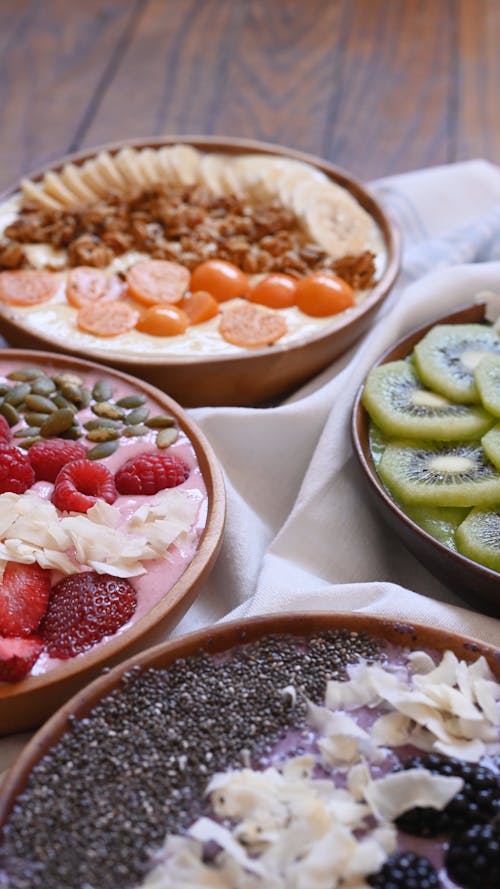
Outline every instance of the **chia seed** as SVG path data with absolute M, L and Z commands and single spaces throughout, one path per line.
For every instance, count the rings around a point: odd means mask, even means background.
M 288 732 L 305 728 L 306 696 L 318 704 L 323 700 L 327 678 L 345 679 L 345 666 L 362 658 L 372 661 L 381 658 L 379 643 L 365 635 L 344 631 L 329 631 L 301 640 L 288 636 L 270 637 L 232 649 L 228 654 L 212 656 L 202 652 L 164 669 L 134 669 L 124 676 L 120 687 L 103 699 L 86 719 L 72 720 L 66 733 L 33 770 L 24 792 L 19 796 L 5 828 L 0 854 L 0 888 L 7 889 L 129 889 L 142 881 L 154 864 L 152 852 L 163 844 L 166 833 L 181 832 L 204 812 L 204 791 L 213 773 L 250 764 L 256 768 Z

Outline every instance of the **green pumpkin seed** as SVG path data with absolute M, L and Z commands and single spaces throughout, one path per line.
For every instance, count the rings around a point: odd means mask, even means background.
M 115 452 L 119 445 L 118 440 L 111 440 L 109 441 L 101 442 L 90 449 L 87 453 L 87 458 L 91 460 L 103 459 Z
M 142 406 L 146 401 L 146 396 L 140 392 L 136 394 L 128 395 L 115 402 L 120 407 L 128 409 L 136 408 Z
M 39 368 L 31 367 L 23 367 L 11 372 L 7 376 L 7 378 L 14 381 L 29 382 L 34 380 L 40 377 L 42 373 Z
M 94 386 L 92 390 L 92 397 L 98 402 L 104 401 L 108 401 L 112 398 L 113 392 L 113 388 L 110 382 L 107 380 L 102 379 L 97 381 Z
M 22 438 L 39 436 L 40 431 L 40 427 L 36 426 L 27 426 L 16 430 L 13 434 L 15 438 Z
M 20 416 L 18 412 L 15 407 L 11 404 L 4 401 L 0 406 L 0 413 L 4 416 L 8 423 L 10 427 L 15 426 L 20 420 Z
M 174 428 L 164 428 L 159 431 L 156 438 L 156 443 L 158 448 L 167 448 L 177 440 L 178 436 L 178 430 Z
M 19 383 L 10 388 L 10 389 L 5 396 L 4 401 L 15 406 L 17 406 L 22 403 L 30 392 L 30 387 L 28 383 Z
M 89 431 L 98 429 L 103 428 L 115 429 L 119 431 L 122 429 L 122 422 L 118 420 L 114 420 L 103 417 L 99 418 L 90 420 L 84 423 L 84 428 Z
M 98 402 L 92 405 L 91 411 L 98 416 L 116 420 L 125 418 L 125 411 L 121 408 L 117 407 L 109 402 L 106 401 L 102 402 Z
M 76 440 L 83 436 L 83 431 L 77 426 L 72 425 L 65 431 L 60 434 L 60 438 L 71 440 Z
M 146 434 L 150 431 L 145 425 L 140 424 L 138 425 L 126 426 L 124 429 L 122 434 L 126 437 L 135 437 L 142 436 Z
M 39 377 L 31 384 L 31 393 L 37 395 L 47 396 L 56 391 L 56 386 L 54 382 L 49 377 L 43 376 Z
M 41 428 L 41 435 L 46 438 L 59 435 L 64 432 L 66 432 L 73 423 L 74 418 L 74 414 L 72 410 L 66 408 L 62 408 L 57 410 L 47 418 Z
M 110 428 L 101 427 L 87 432 L 87 440 L 95 442 L 102 442 L 115 440 L 119 438 L 120 434 L 118 430 Z
M 161 414 L 152 417 L 145 422 L 147 426 L 153 429 L 158 428 L 165 428 L 174 426 L 176 422 L 174 417 L 170 415 L 165 414 Z
M 33 412 L 29 411 L 24 414 L 24 418 L 26 422 L 29 426 L 42 426 L 44 422 L 49 418 L 49 414 L 42 412 Z
M 2 396 L 6 394 L 9 390 L 10 388 L 7 384 L 3 383 L 0 383 L 0 396 Z
M 19 443 L 19 447 L 24 449 L 28 449 L 35 443 L 39 441 L 43 440 L 40 435 L 36 435 L 30 438 L 26 438 L 22 439 Z
M 61 387 L 61 394 L 69 401 L 77 405 L 81 405 L 82 401 L 82 388 L 75 385 L 66 384 Z
M 145 406 L 139 406 L 126 415 L 124 422 L 128 425 L 136 425 L 144 422 L 147 418 L 149 414 L 149 409 Z
M 57 407 L 71 409 L 73 413 L 77 411 L 77 406 L 71 402 L 62 395 L 58 393 L 53 400 Z
M 63 373 L 54 375 L 52 378 L 56 385 L 62 388 L 62 387 L 66 385 L 75 386 L 80 386 L 83 384 L 83 380 L 76 374 L 69 372 L 63 372 Z
M 53 413 L 57 411 L 57 405 L 50 399 L 42 395 L 32 394 L 28 394 L 25 399 L 27 408 L 31 410 L 46 413 Z
M 85 408 L 89 406 L 91 401 L 91 393 L 89 389 L 85 387 L 82 387 L 81 392 L 80 408 Z

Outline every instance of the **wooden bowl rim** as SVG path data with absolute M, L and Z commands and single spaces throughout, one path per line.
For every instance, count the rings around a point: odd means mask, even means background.
M 369 449 L 368 436 L 368 414 L 361 401 L 366 377 L 356 395 L 351 418 L 351 437 L 355 454 L 372 489 L 378 497 L 391 511 L 403 525 L 445 557 L 456 561 L 491 582 L 499 578 L 498 572 L 494 571 L 451 549 L 422 528 L 407 515 L 391 497 L 377 474 Z M 393 344 L 377 359 L 372 368 L 396 359 L 397 352 L 398 358 L 405 357 L 411 352 L 415 344 L 436 324 L 471 323 L 467 315 L 474 315 L 477 323 L 485 318 L 486 304 L 478 302 L 465 304 L 451 312 L 438 316 L 432 321 L 419 326 Z
M 68 726 L 69 717 L 84 718 L 98 702 L 120 684 L 121 677 L 134 667 L 161 669 L 170 666 L 175 660 L 193 655 L 201 650 L 213 653 L 229 650 L 233 646 L 255 641 L 263 636 L 271 634 L 305 636 L 313 632 L 340 629 L 368 634 L 392 644 L 414 649 L 422 647 L 436 651 L 452 650 L 457 656 L 470 660 L 481 655 L 485 657 L 495 675 L 500 679 L 500 649 L 476 638 L 416 622 L 401 621 L 370 614 L 358 613 L 314 611 L 264 615 L 221 623 L 213 627 L 208 627 L 160 644 L 126 660 L 82 689 L 60 708 L 30 740 L 8 771 L 0 790 L 0 830 L 8 817 L 16 798 L 22 791 L 33 767 L 63 735 Z
M 194 450 L 207 490 L 207 519 L 193 558 L 179 578 L 167 592 L 150 610 L 127 629 L 113 637 L 107 642 L 67 661 L 46 673 L 30 677 L 14 684 L 0 684 L 0 704 L 10 699 L 18 700 L 35 692 L 44 692 L 61 681 L 70 679 L 107 661 L 141 638 L 182 605 L 185 600 L 190 604 L 190 594 L 196 583 L 211 567 L 221 546 L 225 520 L 225 490 L 222 472 L 212 447 L 199 427 L 173 399 L 149 383 L 98 363 L 59 354 L 33 350 L 15 349 L 5 349 L 0 352 L 0 360 L 31 362 L 36 365 L 44 362 L 86 372 L 94 372 L 117 379 L 143 392 L 173 415 L 188 438 Z
M 402 239 L 399 227 L 372 192 L 364 185 L 341 168 L 319 157 L 277 144 L 228 136 L 184 135 L 173 135 L 155 138 L 134 138 L 108 143 L 66 155 L 36 169 L 25 177 L 37 181 L 48 171 L 57 171 L 68 163 L 81 164 L 101 151 L 107 151 L 114 154 L 125 147 L 142 148 L 157 148 L 178 144 L 188 144 L 202 151 L 238 153 L 250 152 L 288 157 L 314 166 L 352 194 L 375 221 L 383 237 L 386 254 L 386 264 L 380 279 L 367 297 L 350 311 L 350 315 L 330 331 L 326 326 L 301 340 L 288 344 L 274 343 L 272 349 L 273 355 L 293 353 L 323 340 L 334 339 L 353 323 L 368 314 L 383 302 L 395 282 L 400 270 L 402 249 Z M 180 355 L 130 355 L 126 352 L 115 352 L 113 359 L 130 369 L 131 373 L 145 365 L 149 367 L 188 366 L 203 365 L 209 370 L 236 361 L 246 361 L 261 357 L 268 357 L 270 353 L 269 347 L 250 349 L 243 354 L 199 355 L 188 356 Z M 21 331 L 35 337 L 49 349 L 55 344 L 46 334 L 36 332 L 16 316 L 14 307 L 0 305 L 0 317 L 4 317 Z M 105 364 L 110 357 L 104 349 L 79 347 L 77 354 Z M 19 182 L 0 192 L 0 204 L 13 197 L 19 192 Z

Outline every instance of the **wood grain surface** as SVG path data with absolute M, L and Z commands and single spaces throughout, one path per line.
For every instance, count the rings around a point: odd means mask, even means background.
M 128 137 L 202 133 L 251 137 L 274 141 L 319 154 L 364 179 L 477 156 L 500 162 L 500 139 L 498 89 L 500 82 L 500 2 L 493 0 L 138 0 L 0 0 L 0 188 L 8 185 L 20 175 L 71 150 Z

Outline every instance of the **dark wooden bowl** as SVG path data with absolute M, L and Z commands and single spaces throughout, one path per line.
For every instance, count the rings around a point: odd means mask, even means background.
M 157 641 L 160 635 L 177 624 L 194 600 L 201 584 L 208 574 L 214 562 L 222 541 L 225 516 L 225 494 L 223 478 L 218 462 L 209 443 L 199 428 L 171 398 L 144 382 L 93 363 L 50 353 L 21 350 L 2 350 L 0 358 L 31 365 L 42 363 L 62 370 L 93 371 L 127 383 L 157 402 L 164 411 L 172 414 L 193 445 L 208 493 L 208 508 L 207 521 L 194 557 L 181 576 L 164 597 L 152 609 L 129 628 L 97 648 L 70 660 L 43 675 L 29 677 L 15 684 L 0 684 L 0 736 L 38 726 L 68 698 L 97 675 L 105 664 L 116 663 L 135 651 L 141 650 Z
M 342 629 L 369 634 L 376 638 L 412 649 L 423 648 L 441 652 L 450 649 L 461 659 L 468 661 L 484 655 L 496 677 L 500 679 L 500 650 L 474 639 L 424 625 L 401 622 L 369 615 L 322 612 L 273 615 L 226 623 L 191 634 L 160 645 L 126 661 L 82 690 L 59 710 L 28 743 L 6 776 L 0 792 L 0 830 L 5 823 L 18 795 L 23 791 L 31 770 L 66 732 L 69 718 L 81 719 L 89 714 L 99 701 L 120 685 L 123 674 L 135 666 L 157 669 L 168 667 L 177 659 L 191 656 L 202 650 L 213 653 L 225 651 L 239 644 L 255 641 L 267 634 L 289 634 L 300 637 L 319 631 Z
M 376 222 L 383 236 L 387 257 L 385 269 L 379 281 L 367 297 L 334 329 L 324 328 L 318 333 L 296 343 L 249 350 L 243 354 L 210 357 L 158 356 L 120 356 L 107 354 L 104 346 L 89 349 L 71 348 L 71 344 L 62 344 L 49 336 L 35 333 L 8 306 L 0 306 L 2 332 L 11 345 L 27 348 L 41 348 L 69 352 L 79 357 L 105 362 L 122 371 L 140 376 L 167 392 L 185 406 L 216 405 L 250 405 L 274 398 L 304 382 L 323 369 L 352 345 L 367 329 L 374 314 L 388 294 L 399 273 L 401 246 L 399 233 L 375 197 L 357 181 L 335 166 L 319 158 L 279 146 L 250 140 L 201 136 L 174 136 L 155 140 L 128 140 L 64 157 L 49 167 L 56 172 L 67 162 L 81 164 L 103 149 L 115 153 L 125 146 L 157 148 L 183 142 L 205 152 L 258 153 L 289 157 L 313 165 L 352 194 Z M 10 198 L 19 190 L 17 185 L 0 195 L 0 201 Z M 29 177 L 38 181 L 49 168 L 42 168 Z
M 500 617 L 500 574 L 452 550 L 433 537 L 408 517 L 392 498 L 377 474 L 369 449 L 369 417 L 361 402 L 363 387 L 361 387 L 356 398 L 353 411 L 351 431 L 354 451 L 367 483 L 367 491 L 373 503 L 394 533 L 399 536 L 407 547 L 423 564 L 455 593 L 472 606 L 496 617 Z M 466 306 L 452 313 L 440 317 L 414 331 L 383 354 L 376 365 L 403 359 L 408 356 L 417 342 L 437 323 L 478 323 L 485 319 L 485 307 L 481 304 Z

